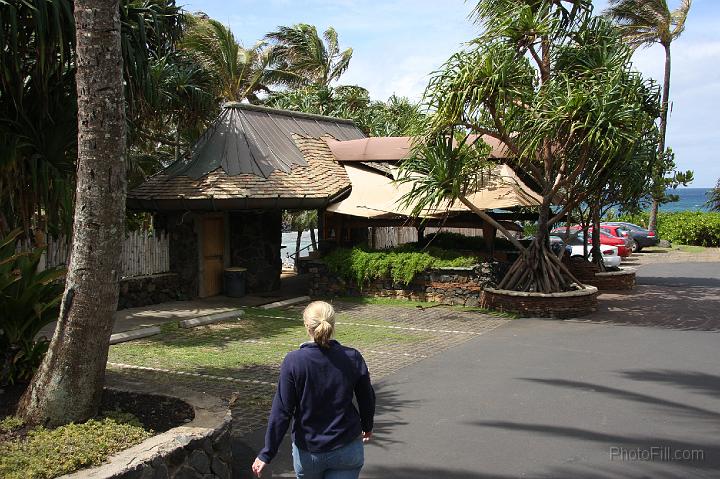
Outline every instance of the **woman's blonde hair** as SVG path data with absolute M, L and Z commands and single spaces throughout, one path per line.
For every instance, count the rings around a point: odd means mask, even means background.
M 335 323 L 335 313 L 333 307 L 329 303 L 322 301 L 314 301 L 307 306 L 303 312 L 303 317 L 304 323 L 316 344 L 323 348 L 328 348 L 330 340 L 334 333 Z

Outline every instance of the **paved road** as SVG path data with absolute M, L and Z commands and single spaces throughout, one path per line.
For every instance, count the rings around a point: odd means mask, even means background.
M 558 478 L 631 478 L 720 477 L 720 333 L 720 298 L 716 295 L 720 284 L 720 263 L 683 265 L 647 265 L 639 270 L 642 294 L 625 297 L 622 309 L 604 308 L 588 321 L 517 320 L 451 350 L 403 369 L 377 383 L 379 407 L 376 423 L 376 440 L 367 447 L 363 478 L 494 478 L 535 477 Z M 274 462 L 276 476 L 291 477 L 287 448 Z M 668 449 L 696 456 L 702 454 L 703 460 L 663 461 L 658 455 L 666 455 Z M 248 456 L 261 442 L 261 431 L 245 446 Z M 656 455 L 654 460 L 630 460 L 649 453 Z

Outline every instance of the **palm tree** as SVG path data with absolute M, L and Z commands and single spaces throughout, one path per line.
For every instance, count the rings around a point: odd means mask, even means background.
M 250 48 L 245 48 L 238 43 L 230 29 L 218 21 L 201 16 L 186 15 L 187 29 L 179 47 L 184 50 L 209 72 L 213 75 L 216 85 L 216 94 L 221 101 L 237 101 L 248 100 L 252 103 L 259 103 L 258 95 L 271 92 L 270 85 L 280 83 L 290 83 L 296 78 L 272 67 L 275 62 L 272 49 L 266 42 L 258 42 Z
M 337 32 L 331 27 L 325 30 L 321 39 L 315 26 L 301 23 L 289 27 L 285 26 L 279 27 L 277 31 L 269 33 L 264 37 L 273 44 L 274 55 L 280 69 L 290 75 L 295 75 L 295 86 L 310 84 L 327 87 L 347 70 L 353 51 L 351 47 L 340 52 Z
M 619 25 L 625 39 L 633 48 L 648 47 L 657 43 L 663 47 L 665 52 L 665 60 L 663 86 L 662 90 L 658 150 L 660 156 L 664 156 L 667 124 L 671 69 L 671 43 L 684 32 L 686 20 L 693 0 L 681 0 L 680 5 L 676 10 L 671 11 L 666 0 L 610 0 L 610 8 L 605 13 Z M 655 231 L 659 201 L 658 194 L 662 195 L 664 191 L 658 191 L 653 196 L 652 208 L 649 220 L 648 229 Z
M 77 101 L 78 109 L 77 184 L 72 250 L 59 317 L 52 341 L 40 367 L 20 402 L 19 413 L 28 423 L 52 426 L 87 420 L 97 414 L 102 394 L 109 343 L 118 297 L 118 283 L 121 258 L 118 254 L 124 234 L 126 187 L 126 125 L 121 38 L 120 0 L 75 0 Z

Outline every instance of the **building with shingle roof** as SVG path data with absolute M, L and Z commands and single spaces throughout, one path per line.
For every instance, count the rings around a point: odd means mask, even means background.
M 128 193 L 128 209 L 153 212 L 155 227 L 170 234 L 170 269 L 178 274 L 192 296 L 210 296 L 221 293 L 223 271 L 229 268 L 245 268 L 248 292 L 265 292 L 280 288 L 281 264 L 282 210 L 301 210 L 322 209 L 350 192 L 350 181 L 343 166 L 335 159 L 325 139 L 344 141 L 365 138 L 364 134 L 349 120 L 274 109 L 232 102 L 224 106 L 218 118 L 194 146 L 191 153 L 148 179 Z

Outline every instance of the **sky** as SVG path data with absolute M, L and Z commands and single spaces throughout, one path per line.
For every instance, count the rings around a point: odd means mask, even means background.
M 192 12 L 201 11 L 229 26 L 239 41 L 246 46 L 250 46 L 280 25 L 307 23 L 315 25 L 320 32 L 331 26 L 338 32 L 341 48 L 353 47 L 353 55 L 349 68 L 340 80 L 340 84 L 356 84 L 368 89 L 373 99 L 384 100 L 393 94 L 419 100 L 431 73 L 439 68 L 455 52 L 479 32 L 467 17 L 476 2 L 457 0 L 179 0 L 185 9 Z M 720 0 L 694 0 L 684 34 L 672 44 L 671 111 L 666 145 L 673 148 L 679 170 L 694 170 L 695 180 L 690 187 L 712 188 L 720 177 L 720 24 Z M 663 76 L 664 50 L 658 45 L 636 51 L 633 60 L 636 67 L 646 76 L 661 82 Z M 607 0 L 593 0 L 597 12 L 607 7 Z M 676 8 L 680 0 L 668 0 L 672 9 Z

